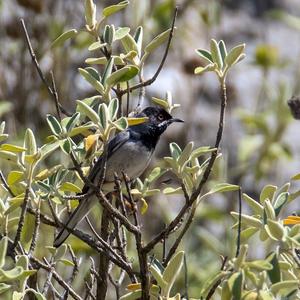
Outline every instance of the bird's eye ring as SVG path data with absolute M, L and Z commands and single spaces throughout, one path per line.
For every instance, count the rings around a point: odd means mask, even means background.
M 159 122 L 160 121 L 164 120 L 164 118 L 163 114 L 159 114 L 158 117 Z

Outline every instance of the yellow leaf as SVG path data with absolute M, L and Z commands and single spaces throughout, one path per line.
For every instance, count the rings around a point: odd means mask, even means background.
M 4 144 L 2 145 L 1 146 L 1 150 L 3 150 L 11 152 L 22 152 L 27 150 L 26 148 L 10 144 Z
M 141 212 L 142 215 L 146 213 L 148 209 L 148 205 L 145 199 L 143 198 L 141 198 L 142 203 Z
M 88 153 L 92 153 L 96 148 L 97 143 L 99 136 L 99 134 L 93 134 L 91 135 L 90 135 L 84 139 L 85 147 L 86 152 Z
M 131 126 L 140 124 L 144 123 L 148 121 L 148 117 L 144 117 L 140 118 L 127 118 L 128 126 Z
M 141 284 L 139 283 L 135 283 L 133 284 L 129 284 L 126 288 L 126 289 L 131 291 L 135 291 L 139 289 L 141 289 Z
M 289 225 L 300 224 L 300 217 L 298 216 L 288 216 L 285 220 L 284 218 L 283 224 L 285 225 Z
M 24 173 L 19 171 L 11 171 L 8 176 L 7 181 L 9 185 L 13 185 L 14 183 L 18 182 L 24 178 Z

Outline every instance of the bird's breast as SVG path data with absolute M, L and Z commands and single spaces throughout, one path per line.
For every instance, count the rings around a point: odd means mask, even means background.
M 105 177 L 106 181 L 114 181 L 114 175 L 115 171 L 120 177 L 122 174 L 122 172 L 126 173 L 132 180 L 140 176 L 149 164 L 153 151 L 150 150 L 140 142 L 132 141 L 128 141 L 114 153 L 110 157 L 107 162 L 106 169 L 106 175 Z

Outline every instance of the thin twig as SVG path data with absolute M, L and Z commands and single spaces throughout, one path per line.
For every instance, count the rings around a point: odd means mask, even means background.
M 52 94 L 54 98 L 55 102 L 55 103 L 57 114 L 57 115 L 60 122 L 62 118 L 61 117 L 60 107 L 58 97 L 58 95 L 55 82 L 54 75 L 52 71 L 50 71 L 52 87 Z
M 178 11 L 178 7 L 176 6 L 174 13 L 173 19 L 169 36 L 164 54 L 161 61 L 160 65 L 159 65 L 157 70 L 153 76 L 153 77 L 145 81 L 143 81 L 129 88 L 129 92 L 131 92 L 142 87 L 144 87 L 150 85 L 156 80 L 162 69 L 167 58 L 171 43 L 172 38 L 173 38 L 175 27 L 175 23 Z M 121 90 L 120 93 L 122 95 L 127 93 L 127 89 L 123 90 Z
M 239 203 L 238 201 L 239 209 L 238 227 L 237 238 L 237 244 L 236 253 L 236 257 L 238 257 L 240 251 L 241 237 L 241 233 L 242 217 L 242 188 L 240 187 L 239 186 L 238 197 Z
M 33 257 L 30 257 L 30 259 L 37 267 L 42 268 L 49 272 L 52 272 L 53 279 L 54 278 L 57 282 L 60 285 L 66 290 L 68 290 L 70 295 L 75 299 L 78 300 L 82 300 L 82 298 L 74 291 L 72 287 L 68 285 L 54 269 L 45 258 L 46 263 L 44 263 Z
M 21 212 L 19 221 L 18 226 L 16 233 L 15 240 L 14 238 L 13 248 L 15 248 L 18 244 L 20 240 L 25 220 L 25 216 L 27 211 L 29 200 L 30 187 L 28 185 L 25 192 L 25 193 L 23 202 L 21 208 Z
M 65 115 L 70 116 L 71 116 L 62 106 L 58 101 L 56 96 L 54 92 L 51 88 L 46 79 L 42 71 L 38 62 L 34 51 L 30 40 L 28 32 L 25 25 L 24 19 L 20 19 L 23 31 L 25 35 L 25 38 L 30 55 L 40 77 L 46 88 L 50 96 L 53 97 L 54 100 L 57 104 L 59 108 Z
M 0 171 L 0 179 L 2 182 L 4 186 L 13 198 L 14 197 L 15 197 L 14 193 L 13 193 L 8 184 L 1 170 Z
M 39 198 L 38 202 L 38 206 L 36 210 L 35 221 L 35 223 L 33 235 L 31 243 L 28 254 L 29 255 L 34 252 L 36 245 L 39 232 L 40 220 L 40 205 L 41 201 Z
M 147 252 L 151 251 L 155 245 L 161 241 L 163 237 L 168 236 L 172 231 L 181 221 L 181 220 L 193 204 L 198 198 L 201 193 L 204 186 L 208 180 L 219 151 L 221 141 L 223 133 L 224 124 L 225 116 L 225 112 L 227 101 L 226 87 L 225 82 L 221 82 L 221 105 L 219 122 L 217 134 L 216 138 L 215 147 L 217 150 L 212 152 L 209 162 L 205 170 L 201 181 L 196 189 L 189 198 L 189 199 L 181 209 L 175 218 L 171 222 L 167 227 L 158 234 L 144 247 Z M 196 210 L 193 210 L 190 214 L 181 234 L 169 251 L 174 254 L 181 240 L 185 233 L 188 229 L 192 222 Z M 168 255 L 169 260 L 172 255 Z M 167 260 L 164 262 L 167 264 Z
M 213 285 L 208 293 L 207 298 L 206 296 L 206 300 L 212 299 L 211 298 L 215 292 L 217 288 L 220 284 L 222 280 L 221 279 L 219 280 Z M 225 257 L 221 257 L 222 259 L 222 264 L 220 269 L 221 271 L 224 270 L 228 257 L 226 255 Z

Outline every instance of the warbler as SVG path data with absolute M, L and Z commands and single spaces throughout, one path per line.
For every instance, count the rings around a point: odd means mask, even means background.
M 183 122 L 183 120 L 177 118 L 173 118 L 167 111 L 162 108 L 156 107 L 148 107 L 134 117 L 148 117 L 147 121 L 141 124 L 130 126 L 125 130 L 115 135 L 108 144 L 106 158 L 106 171 L 102 188 L 103 192 L 110 192 L 108 187 L 114 186 L 115 177 L 115 173 L 120 177 L 124 172 L 132 181 L 140 176 L 148 166 L 156 146 L 162 133 L 167 129 L 169 125 L 175 122 Z M 98 201 L 95 195 L 89 197 L 83 198 L 77 207 L 66 222 L 65 228 L 61 230 L 55 239 L 54 246 L 59 247 L 67 238 L 70 234 L 67 228 L 74 229 L 77 224 L 88 214 L 90 210 Z M 97 186 L 101 178 L 104 156 L 100 156 L 88 175 L 88 180 Z M 90 185 L 85 185 L 82 190 L 81 195 L 88 194 L 91 190 Z

